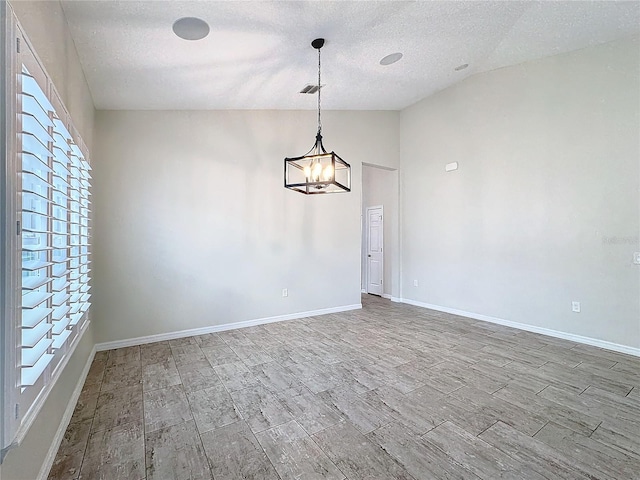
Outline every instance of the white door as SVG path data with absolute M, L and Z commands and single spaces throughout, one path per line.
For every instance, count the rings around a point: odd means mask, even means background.
M 367 207 L 367 253 L 366 263 L 367 281 L 367 292 L 371 294 L 382 295 L 383 289 L 383 206 Z

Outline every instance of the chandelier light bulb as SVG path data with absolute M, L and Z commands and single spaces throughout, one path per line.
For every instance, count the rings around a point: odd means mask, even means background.
M 318 162 L 314 165 L 313 170 L 313 172 L 314 180 L 317 181 L 319 180 L 322 173 L 322 165 Z
M 332 165 L 329 165 L 325 168 L 324 173 L 324 180 L 327 181 L 331 180 L 333 176 L 333 172 L 334 173 Z
M 311 177 L 311 168 L 308 164 L 307 166 L 305 166 L 303 170 L 304 172 L 305 177 L 308 179 Z

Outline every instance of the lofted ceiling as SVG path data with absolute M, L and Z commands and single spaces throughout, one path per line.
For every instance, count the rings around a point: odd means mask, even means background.
M 97 109 L 316 109 L 316 96 L 297 93 L 307 84 L 317 83 L 317 53 L 309 44 L 316 37 L 327 38 L 322 54 L 323 109 L 399 110 L 470 75 L 640 34 L 640 2 L 522 1 L 166 1 L 62 0 L 62 5 Z M 190 41 L 179 38 L 171 31 L 174 21 L 183 17 L 198 17 L 210 24 L 210 34 L 202 40 Z M 399 62 L 387 66 L 379 65 L 382 58 L 398 51 L 404 55 Z M 460 64 L 470 64 L 465 70 L 455 71 Z

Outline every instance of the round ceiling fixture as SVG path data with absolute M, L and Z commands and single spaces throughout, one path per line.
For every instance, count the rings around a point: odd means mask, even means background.
M 403 53 L 397 52 L 386 56 L 379 61 L 380 65 L 387 66 L 397 62 L 403 57 Z
M 184 17 L 175 21 L 172 28 L 175 34 L 179 37 L 186 40 L 199 40 L 204 38 L 210 33 L 210 27 L 204 20 L 193 17 Z
M 470 65 L 465 63 L 465 64 L 460 65 L 454 68 L 455 71 L 460 71 L 465 69 Z

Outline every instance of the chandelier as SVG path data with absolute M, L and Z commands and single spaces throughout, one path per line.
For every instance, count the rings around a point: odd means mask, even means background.
M 322 144 L 321 101 L 321 60 L 320 51 L 325 42 L 321 37 L 311 43 L 312 47 L 318 50 L 318 85 L 317 89 L 318 99 L 318 126 L 315 144 L 305 155 L 299 157 L 285 158 L 284 162 L 284 184 L 286 188 L 305 194 L 319 194 L 345 192 L 350 192 L 351 178 L 350 165 L 341 158 L 334 152 L 327 152 Z

